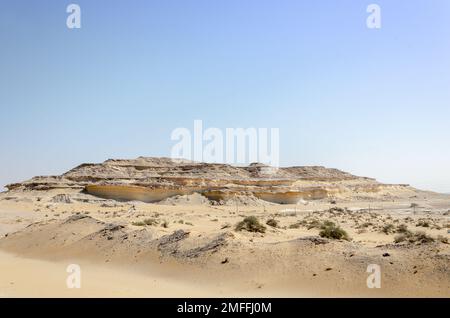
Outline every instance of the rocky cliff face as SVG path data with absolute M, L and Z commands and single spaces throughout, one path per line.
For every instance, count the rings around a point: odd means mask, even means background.
M 72 191 L 82 191 L 103 198 L 119 200 L 137 200 L 147 202 L 156 202 L 172 196 L 200 193 L 211 200 L 218 201 L 229 199 L 237 195 L 242 196 L 252 196 L 270 202 L 284 204 L 294 204 L 301 200 L 309 200 L 322 199 L 338 196 L 348 196 L 379 193 L 390 187 L 401 188 L 407 188 L 403 185 L 390 185 L 382 184 L 371 178 L 359 177 L 337 170 L 318 166 L 300 167 L 275 168 L 256 163 L 245 167 L 239 167 L 223 164 L 200 163 L 183 160 L 175 160 L 168 158 L 152 158 L 140 157 L 132 160 L 115 160 L 111 159 L 99 164 L 83 164 L 59 176 L 36 177 L 24 182 L 7 185 L 8 191 L 39 191 L 57 189 L 64 189 Z

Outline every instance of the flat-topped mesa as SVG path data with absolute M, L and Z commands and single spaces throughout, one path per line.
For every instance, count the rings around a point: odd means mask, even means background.
M 122 159 L 111 159 L 99 164 L 82 164 L 59 176 L 35 177 L 25 182 L 7 185 L 10 191 L 66 189 L 86 192 L 99 197 L 118 200 L 138 200 L 146 202 L 156 202 L 172 196 L 196 193 L 200 193 L 211 200 L 226 200 L 238 195 L 250 195 L 269 202 L 296 204 L 300 199 L 307 200 L 322 199 L 339 195 L 350 195 L 369 193 L 377 193 L 390 186 L 401 187 L 400 185 L 384 185 L 371 178 L 360 177 L 338 170 L 315 166 L 276 168 L 257 163 L 242 167 L 225 164 L 196 162 L 179 159 L 142 157 L 130 160 Z

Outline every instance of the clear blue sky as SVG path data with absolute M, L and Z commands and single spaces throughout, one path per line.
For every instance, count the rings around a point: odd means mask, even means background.
M 383 182 L 408 183 L 421 188 L 450 193 L 450 0 L 367 0 L 247 0 L 71 1 L 80 5 L 82 12 L 82 29 L 70 31 L 66 26 L 66 6 L 72 2 L 51 0 L 41 1 L 1 0 L 0 5 L 0 185 L 29 178 L 35 175 L 59 174 L 82 162 L 100 162 L 109 158 L 131 158 L 139 156 L 168 156 L 173 143 L 169 135 L 175 127 L 192 127 L 194 119 L 202 119 L 205 127 L 280 127 L 280 165 L 322 165 L 374 177 Z M 366 6 L 371 3 L 380 4 L 382 11 L 382 28 L 374 31 L 366 27 Z

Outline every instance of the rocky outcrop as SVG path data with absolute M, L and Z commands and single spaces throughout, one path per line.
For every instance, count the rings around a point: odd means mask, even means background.
M 120 200 L 137 200 L 147 202 L 157 202 L 175 196 L 189 195 L 197 192 L 214 201 L 225 201 L 237 196 L 252 196 L 269 202 L 294 204 L 301 200 L 314 200 L 349 194 L 377 193 L 390 186 L 401 187 L 407 187 L 400 185 L 388 185 L 382 184 L 371 178 L 360 177 L 335 169 L 330 169 L 319 166 L 276 168 L 260 164 L 254 164 L 244 167 L 231 166 L 226 164 L 202 163 L 183 160 L 175 160 L 168 158 L 152 158 L 141 157 L 131 160 L 115 160 L 111 159 L 99 164 L 83 164 L 59 176 L 34 177 L 30 180 L 19 183 L 7 185 L 8 191 L 38 191 L 55 189 L 81 191 L 88 193 L 101 198 Z

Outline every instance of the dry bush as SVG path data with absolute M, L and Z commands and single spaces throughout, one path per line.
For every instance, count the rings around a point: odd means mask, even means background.
M 239 222 L 236 226 L 235 230 L 238 231 L 245 230 L 250 232 L 254 232 L 265 233 L 266 229 L 266 227 L 260 223 L 258 219 L 254 216 L 248 216 L 250 217 L 245 217 L 243 221 Z
M 321 226 L 321 230 L 319 234 L 322 237 L 333 239 L 341 239 L 349 241 L 351 239 L 350 238 L 346 231 L 341 228 L 331 221 L 324 221 Z
M 270 219 L 265 223 L 268 225 L 272 227 L 277 228 L 278 226 L 278 221 L 274 219 Z

